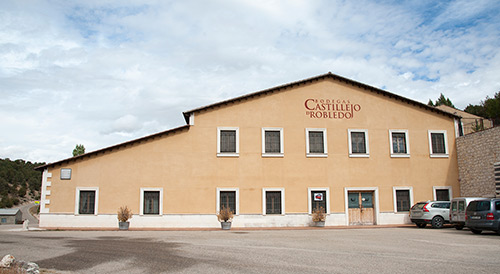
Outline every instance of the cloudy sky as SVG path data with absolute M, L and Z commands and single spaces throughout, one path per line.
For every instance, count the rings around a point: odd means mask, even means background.
M 333 0 L 275 1 L 244 0 L 240 1 L 151 1 L 101 0 L 69 1 L 1 0 L 0 5 L 0 158 L 52 162 L 70 157 L 75 144 L 84 144 L 88 152 L 185 124 L 181 112 L 222 100 L 330 72 L 425 103 L 443 93 L 459 108 L 465 108 L 469 103 L 477 104 L 488 95 L 492 97 L 500 87 L 500 0 L 433 1 L 337 1 Z

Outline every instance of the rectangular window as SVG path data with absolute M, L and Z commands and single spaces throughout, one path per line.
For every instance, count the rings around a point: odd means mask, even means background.
M 325 157 L 327 156 L 326 129 L 306 129 L 306 153 L 308 157 Z
M 160 192 L 158 191 L 144 191 L 144 210 L 143 214 L 152 214 L 157 215 L 159 214 L 159 210 Z
M 408 213 L 413 203 L 413 189 L 412 187 L 402 186 L 397 186 L 393 188 L 394 213 Z
M 281 191 L 266 191 L 266 214 L 282 214 L 281 205 Z
M 349 154 L 350 157 L 369 157 L 369 148 L 368 135 L 368 131 L 363 129 L 348 129 Z
M 262 145 L 263 143 L 262 152 L 262 156 L 267 157 L 282 157 L 284 152 L 283 139 L 283 128 L 262 128 Z
M 321 207 L 326 211 L 324 212 L 328 214 L 330 213 L 329 208 L 329 188 L 308 188 L 308 203 L 309 201 L 308 213 L 311 214 L 314 209 L 318 209 Z
M 1 223 L 6 223 L 7 221 L 7 219 L 5 218 L 1 218 Z
M 439 201 L 450 201 L 451 199 L 451 188 L 447 187 L 434 187 L 434 200 Z
M 95 207 L 96 191 L 92 190 L 80 190 L 79 193 L 79 209 L 78 213 L 81 214 L 95 214 Z
M 390 146 L 391 157 L 409 157 L 410 153 L 409 146 L 408 130 L 389 130 L 390 141 L 391 147 Z
M 220 191 L 219 196 L 220 196 L 219 200 L 220 199 L 219 209 L 226 208 L 230 208 L 234 215 L 235 213 L 236 215 L 236 191 Z
M 221 130 L 220 133 L 220 152 L 223 153 L 236 153 L 236 131 L 232 130 Z
M 396 198 L 397 208 L 397 212 L 408 212 L 410 208 L 410 191 L 408 190 L 396 190 Z
M 429 139 L 430 153 L 431 157 L 448 157 L 447 139 L 446 132 L 447 131 L 429 131 Z
M 239 150 L 239 128 L 220 127 L 218 128 L 217 143 L 217 156 L 238 156 Z
M 140 188 L 140 215 L 163 215 L 163 188 Z

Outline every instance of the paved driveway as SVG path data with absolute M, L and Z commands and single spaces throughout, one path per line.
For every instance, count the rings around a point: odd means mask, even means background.
M 164 272 L 187 273 L 418 273 L 498 273 L 500 266 L 500 236 L 490 233 L 475 236 L 468 230 L 458 231 L 451 228 L 439 229 L 419 229 L 407 228 L 333 229 L 296 230 L 210 231 L 42 231 L 16 232 L 0 231 L 0 255 L 11 254 L 20 259 L 37 262 L 42 268 L 58 270 L 54 272 L 101 273 L 159 273 Z

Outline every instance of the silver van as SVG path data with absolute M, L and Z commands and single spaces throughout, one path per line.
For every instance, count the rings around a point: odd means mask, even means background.
M 458 230 L 462 230 L 465 225 L 465 221 L 466 209 L 469 203 L 475 200 L 482 199 L 484 198 L 478 197 L 459 197 L 451 199 L 451 202 L 449 216 L 450 223 Z

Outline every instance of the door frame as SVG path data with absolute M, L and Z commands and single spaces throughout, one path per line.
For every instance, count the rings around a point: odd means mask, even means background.
M 378 187 L 345 187 L 344 190 L 345 212 L 345 217 L 346 215 L 345 222 L 348 227 L 349 225 L 349 220 L 348 199 L 348 194 L 350 191 L 363 192 L 361 191 L 369 192 L 373 192 L 374 206 L 374 225 L 378 225 L 379 215 L 379 198 Z

